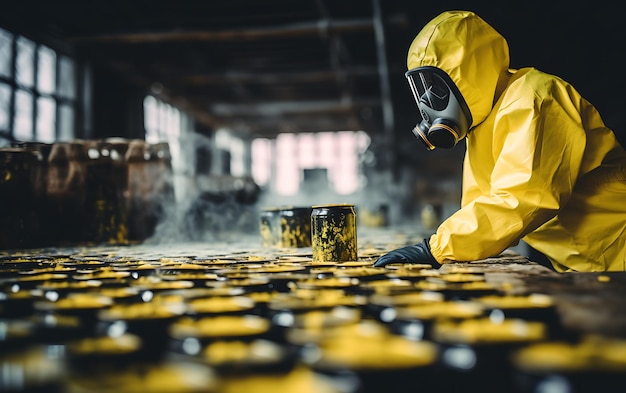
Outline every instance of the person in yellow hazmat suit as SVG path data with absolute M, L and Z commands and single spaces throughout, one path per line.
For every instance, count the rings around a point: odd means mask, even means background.
M 421 243 L 393 250 L 381 256 L 373 265 L 382 266 L 392 263 L 426 263 L 436 267 L 451 261 L 473 261 L 497 255 L 522 240 L 545 256 L 555 271 L 626 271 L 626 153 L 613 132 L 604 123 L 598 111 L 567 81 L 534 68 L 509 69 L 509 47 L 504 37 L 475 13 L 467 11 L 446 11 L 437 16 L 418 33 L 409 48 L 406 75 L 422 119 L 413 131 L 429 150 L 452 147 L 465 138 L 466 148 L 464 160 L 461 208 L 440 224 L 435 233 Z

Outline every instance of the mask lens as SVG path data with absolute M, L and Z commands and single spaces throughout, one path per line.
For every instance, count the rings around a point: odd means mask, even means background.
M 450 93 L 448 86 L 442 78 L 434 72 L 424 71 L 407 72 L 407 78 L 417 104 L 425 105 L 435 110 L 440 111 L 445 109 L 448 105 Z

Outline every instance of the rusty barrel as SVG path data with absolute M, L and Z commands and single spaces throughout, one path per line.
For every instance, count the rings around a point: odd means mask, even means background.
M 0 249 L 33 247 L 32 240 L 37 233 L 38 223 L 37 211 L 33 207 L 34 200 L 33 181 L 33 174 L 38 161 L 35 154 L 22 148 L 8 148 L 0 148 Z

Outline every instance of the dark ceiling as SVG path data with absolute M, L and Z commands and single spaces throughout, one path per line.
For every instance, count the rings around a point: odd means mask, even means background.
M 373 0 L 87 0 L 19 0 L 0 5 L 0 24 L 20 33 L 58 43 L 80 57 L 112 69 L 134 86 L 159 95 L 165 100 L 190 113 L 199 121 L 211 127 L 229 126 L 235 129 L 258 134 L 270 134 L 283 131 L 363 130 L 386 133 L 396 128 L 406 135 L 417 115 L 404 79 L 406 51 L 412 39 L 424 23 L 443 10 L 469 6 L 461 1 Z M 624 84 L 624 77 L 604 72 L 612 57 L 617 58 L 624 44 L 624 27 L 610 4 L 563 1 L 526 1 L 521 3 L 472 1 L 473 8 L 510 40 L 513 66 L 534 66 L 569 79 L 597 104 L 613 125 L 622 123 L 621 108 L 615 110 L 613 97 L 606 94 L 606 86 Z
M 262 1 L 238 0 L 214 1 L 200 0 L 68 1 L 43 1 L 23 0 L 3 9 L 2 17 L 10 26 L 31 34 L 56 37 L 79 55 L 113 67 L 132 83 L 159 95 L 212 127 L 229 126 L 253 132 L 302 131 L 365 129 L 371 121 L 379 123 L 385 99 L 389 100 L 389 71 L 402 74 L 404 55 L 389 60 L 388 52 L 402 53 L 416 28 L 409 25 L 407 12 L 399 1 L 266 0 Z

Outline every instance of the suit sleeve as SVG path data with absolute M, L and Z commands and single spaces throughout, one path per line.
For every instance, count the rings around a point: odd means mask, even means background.
M 468 148 L 464 169 L 464 181 L 470 181 L 464 192 L 461 209 L 448 218 L 430 238 L 431 251 L 437 262 L 478 260 L 497 255 L 525 235 L 550 220 L 569 199 L 576 181 L 585 150 L 586 138 L 580 115 L 574 102 L 570 100 L 566 92 L 559 91 L 557 86 L 556 92 L 540 98 L 536 95 L 504 104 L 492 122 L 492 127 L 477 127 L 468 139 Z

